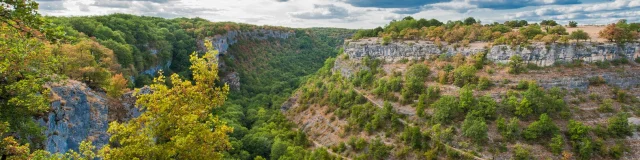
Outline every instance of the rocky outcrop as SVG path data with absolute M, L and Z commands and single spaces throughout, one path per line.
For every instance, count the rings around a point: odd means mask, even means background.
M 52 153 L 64 153 L 70 150 L 78 151 L 79 143 L 85 140 L 93 141 L 93 145 L 99 148 L 108 143 L 110 137 L 107 132 L 108 126 L 111 121 L 126 121 L 141 114 L 135 106 L 135 97 L 132 92 L 126 93 L 118 100 L 114 99 L 110 99 L 103 93 L 94 91 L 83 83 L 76 81 L 70 80 L 59 83 L 53 83 L 48 85 L 51 91 L 52 102 L 50 111 L 47 115 L 36 120 L 45 128 L 44 132 L 46 139 L 44 143 L 44 149 Z M 141 94 L 146 94 L 151 92 L 147 86 L 139 90 Z
M 51 105 L 51 110 L 46 117 L 38 119 L 39 123 L 46 128 L 45 133 L 47 139 L 45 143 L 45 149 L 50 152 L 55 153 L 64 153 L 70 150 L 78 150 L 80 142 L 86 140 L 91 140 L 95 146 L 102 146 L 108 142 L 109 136 L 106 132 L 108 128 L 108 103 L 105 94 L 95 92 L 81 82 L 74 81 L 70 81 L 63 84 L 50 84 L 51 95 L 54 99 Z
M 244 38 L 248 38 L 260 40 L 266 40 L 270 38 L 285 39 L 295 35 L 295 33 L 291 31 L 278 30 L 260 29 L 248 31 L 243 31 L 237 30 L 229 31 L 225 34 L 215 36 L 206 38 L 208 40 L 212 43 L 214 48 L 219 51 L 219 54 L 227 54 L 228 47 L 238 42 L 238 40 Z M 205 51 L 204 45 L 202 45 L 204 41 L 199 41 L 199 51 Z
M 407 41 L 395 42 L 385 45 L 380 44 L 376 39 L 366 39 L 358 41 L 346 41 L 344 48 L 344 52 L 351 58 L 361 58 L 366 56 L 383 59 L 387 61 L 395 61 L 403 59 L 414 59 L 429 58 L 443 54 L 451 56 L 457 54 L 469 55 L 481 52 L 487 52 L 487 59 L 500 63 L 506 63 L 513 55 L 521 55 L 526 62 L 536 64 L 540 66 L 549 66 L 558 63 L 571 62 L 575 60 L 581 60 L 587 62 L 592 62 L 610 60 L 620 58 L 624 58 L 633 59 L 640 56 L 640 43 L 628 43 L 624 45 L 585 42 L 565 44 L 554 44 L 546 45 L 542 43 L 536 43 L 526 47 L 501 45 L 496 45 L 489 48 L 479 46 L 464 48 L 457 48 L 446 44 L 438 45 L 428 41 Z

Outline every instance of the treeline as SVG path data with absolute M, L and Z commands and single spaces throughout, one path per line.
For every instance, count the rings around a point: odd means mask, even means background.
M 384 45 L 394 39 L 415 40 L 426 40 L 433 41 L 439 45 L 444 42 L 458 46 L 468 46 L 469 43 L 478 41 L 489 42 L 493 42 L 493 44 L 505 44 L 514 46 L 534 42 L 557 43 L 566 43 L 570 40 L 589 40 L 591 37 L 582 30 L 578 30 L 571 33 L 567 32 L 565 27 L 552 20 L 544 20 L 539 23 L 535 23 L 531 24 L 524 20 L 520 20 L 506 21 L 502 24 L 496 22 L 489 24 L 482 24 L 480 21 L 470 17 L 464 20 L 454 21 L 448 21 L 444 23 L 434 19 L 429 20 L 423 19 L 416 20 L 412 17 L 406 17 L 401 20 L 394 20 L 383 27 L 378 27 L 374 29 L 359 30 L 352 38 L 357 40 L 358 39 L 369 37 L 380 37 Z M 610 41 L 620 43 L 635 41 L 640 38 L 640 23 L 629 23 L 625 20 L 620 20 L 618 23 L 611 24 L 601 31 L 600 36 Z M 576 21 L 571 21 L 567 27 L 577 27 Z

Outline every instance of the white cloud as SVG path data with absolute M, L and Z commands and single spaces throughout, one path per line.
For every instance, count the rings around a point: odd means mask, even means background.
M 323 5 L 319 5 L 315 4 L 313 10 L 309 11 L 289 12 L 288 14 L 292 17 L 298 18 L 301 19 L 329 19 L 344 18 L 349 16 L 349 11 L 345 8 L 333 5 L 334 4 Z

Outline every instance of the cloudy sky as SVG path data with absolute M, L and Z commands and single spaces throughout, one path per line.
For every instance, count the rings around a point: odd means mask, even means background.
M 263 25 L 272 25 L 294 27 L 329 27 L 352 28 L 356 29 L 382 26 L 391 20 L 409 16 L 429 19 L 434 18 L 442 21 L 453 20 L 459 20 L 471 16 L 478 18 L 484 23 L 501 22 L 505 20 L 522 19 L 534 22 L 544 19 L 555 19 L 562 23 L 572 20 L 577 21 L 581 24 L 602 24 L 614 22 L 621 18 L 636 22 L 640 21 L 640 0 L 36 0 L 40 5 L 40 12 L 46 15 L 63 16 L 94 15 L 103 15 L 113 13 L 125 13 L 169 18 L 182 17 L 199 17 L 214 21 L 230 21 Z

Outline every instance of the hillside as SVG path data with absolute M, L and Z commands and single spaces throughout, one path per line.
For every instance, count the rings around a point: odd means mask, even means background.
M 640 56 L 640 47 L 636 44 L 625 45 L 626 49 L 601 47 L 608 44 L 573 43 L 567 44 L 553 44 L 543 53 L 533 50 L 522 49 L 510 50 L 495 44 L 487 50 L 480 48 L 476 49 L 439 47 L 427 42 L 397 41 L 386 44 L 377 43 L 376 39 L 363 39 L 345 42 L 344 52 L 335 59 L 328 60 L 323 68 L 312 78 L 282 107 L 288 118 L 294 122 L 322 147 L 329 147 L 335 153 L 354 159 L 419 159 L 441 157 L 457 159 L 542 159 L 546 158 L 615 159 L 638 159 L 638 140 L 635 127 L 625 129 L 614 127 L 618 123 L 637 125 L 640 90 L 639 65 L 630 60 Z M 597 49 L 585 49 L 598 44 Z M 578 48 L 553 49 L 571 46 Z M 587 51 L 595 52 L 591 54 L 583 54 Z M 538 63 L 545 60 L 552 62 Z

